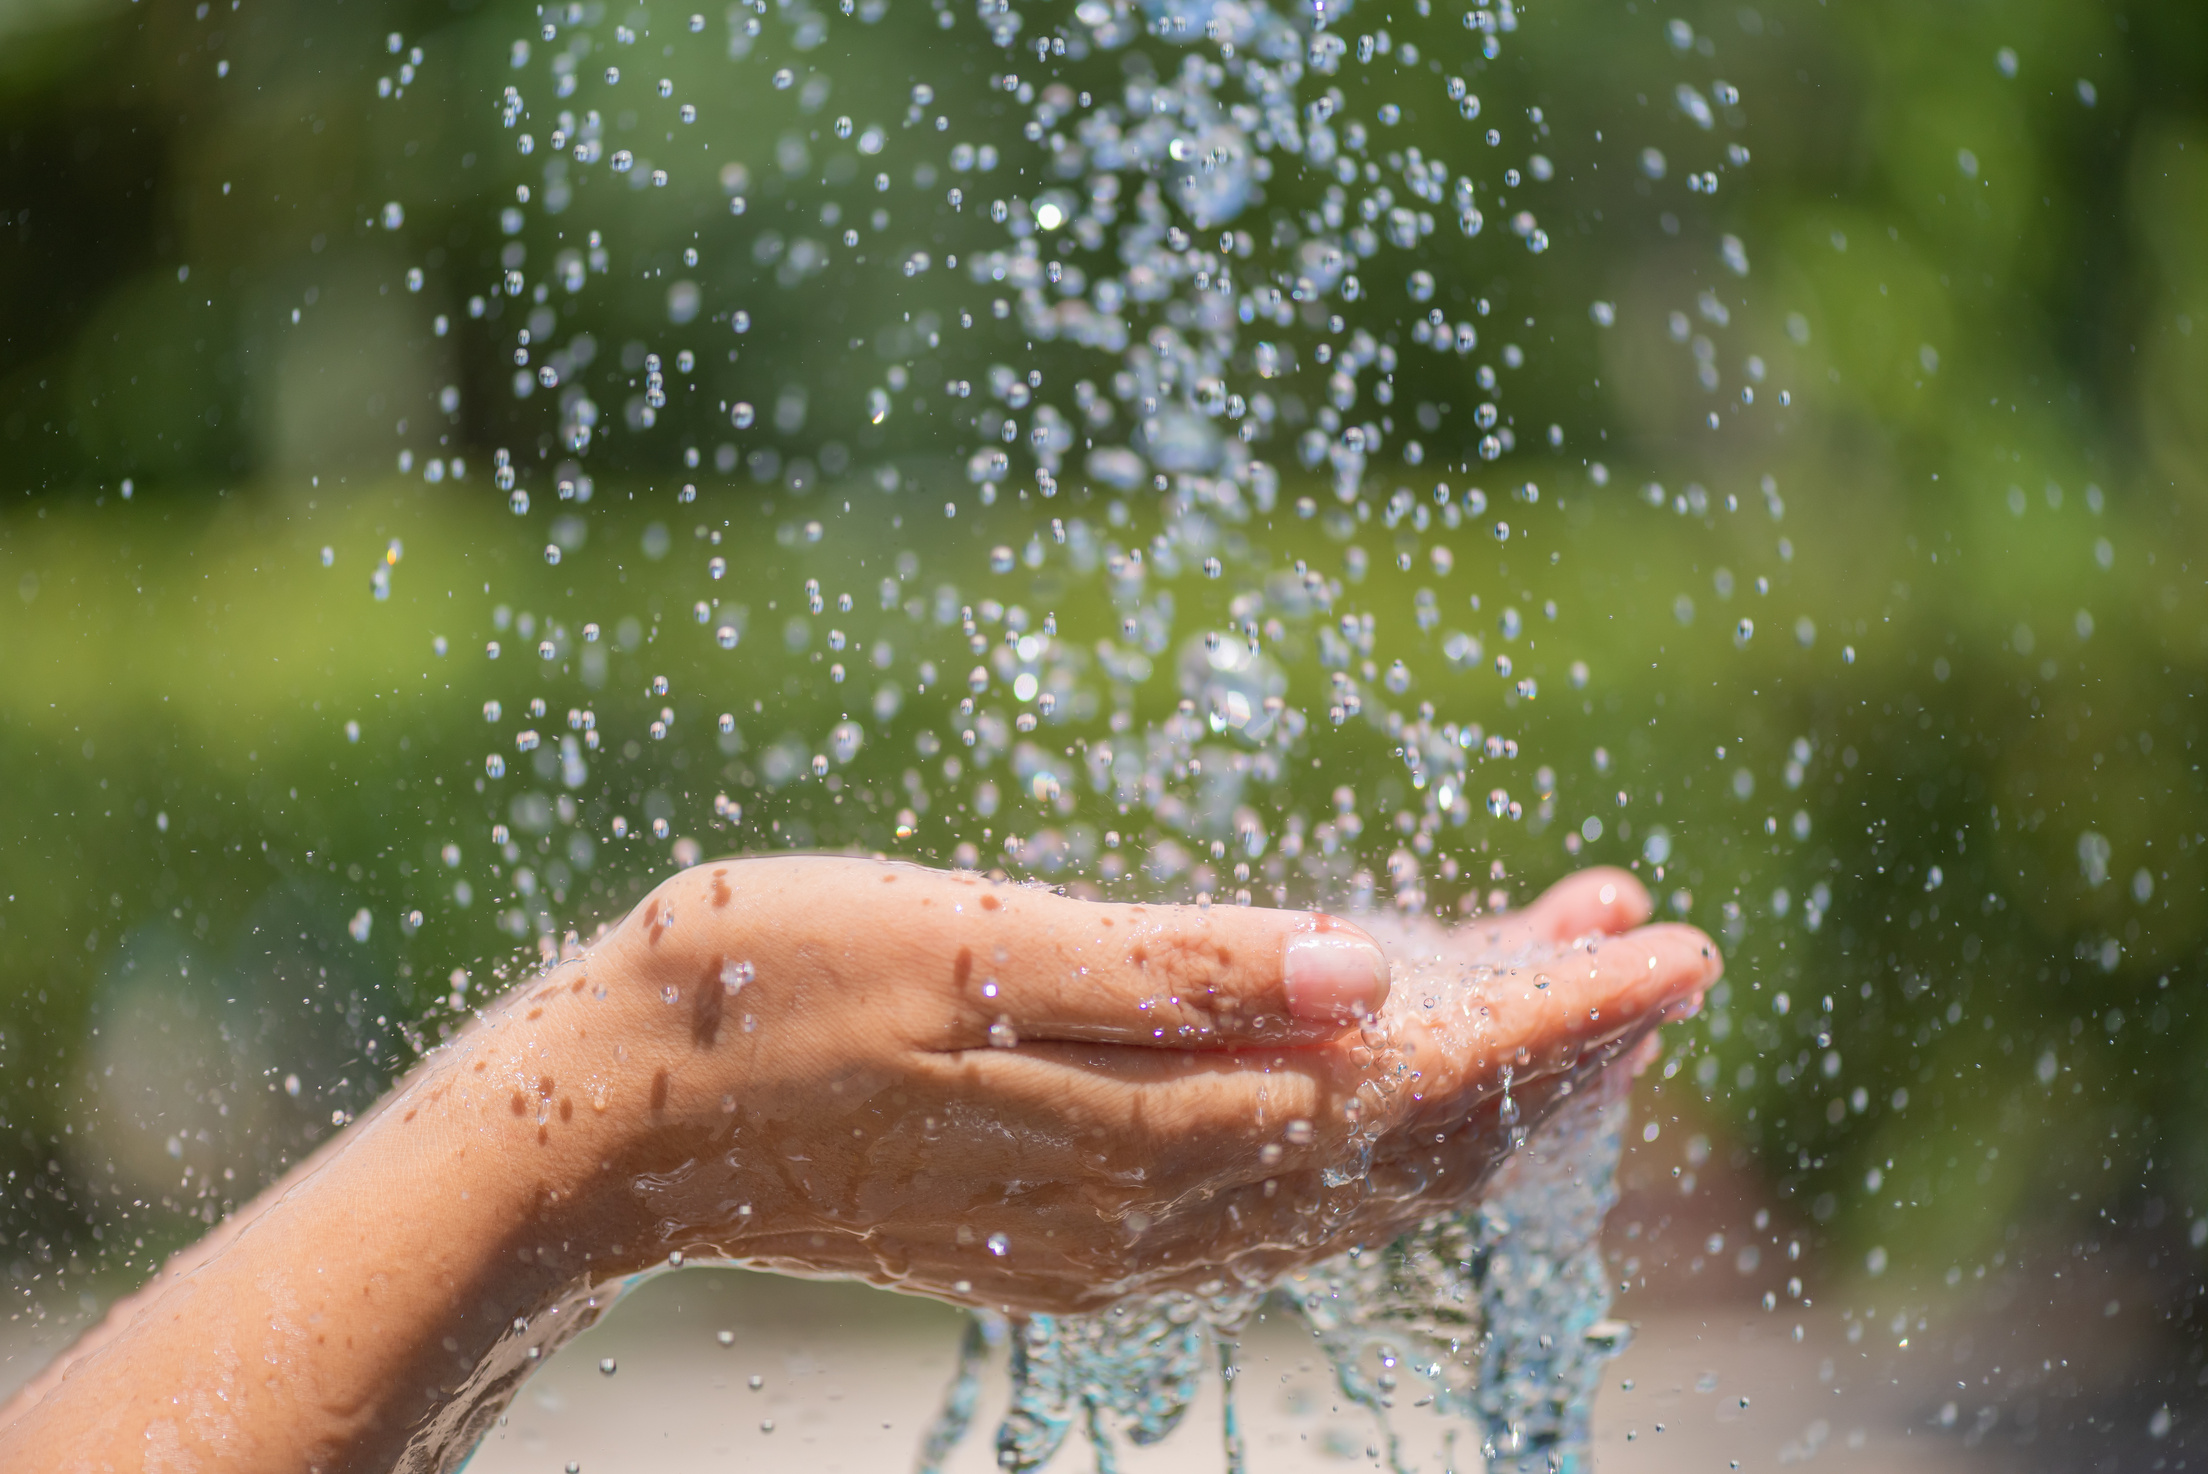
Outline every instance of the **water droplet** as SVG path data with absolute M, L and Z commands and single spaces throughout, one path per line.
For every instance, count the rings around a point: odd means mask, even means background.
M 1009 1253 L 1010 1242 L 1007 1236 L 1001 1232 L 989 1234 L 986 1240 L 987 1249 L 992 1256 L 1003 1258 Z
M 598 1364 L 598 1368 L 602 1375 L 610 1377 L 617 1372 L 617 1360 L 611 1357 L 601 1358 Z
M 720 970 L 720 979 L 725 993 L 731 997 L 738 993 L 756 977 L 755 965 L 747 960 L 724 961 Z

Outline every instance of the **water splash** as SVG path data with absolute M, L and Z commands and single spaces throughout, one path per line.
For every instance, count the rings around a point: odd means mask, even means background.
M 484 757 L 487 804 L 554 845 L 539 862 L 498 840 L 468 886 L 515 893 L 501 923 L 549 959 L 594 865 L 716 848 L 890 847 L 918 859 L 1277 906 L 1314 889 L 1370 895 L 1376 868 L 1406 912 L 1464 881 L 1495 821 L 1552 821 L 1555 783 L 1475 783 L 1474 764 L 1508 756 L 1487 728 L 1538 696 L 1537 669 L 1450 625 L 1494 619 L 1487 598 L 1524 598 L 1556 620 L 1552 566 L 1519 545 L 1552 529 L 1518 438 L 1557 411 L 1488 292 L 1552 268 L 1529 254 L 1541 192 L 1510 162 L 1547 127 L 1490 65 L 1517 22 L 1509 4 L 1419 10 L 1368 32 L 1347 3 L 1186 0 L 936 8 L 914 51 L 913 14 L 876 4 L 745 8 L 667 28 L 657 98 L 582 58 L 606 47 L 607 16 L 570 5 L 514 39 L 498 273 L 456 262 L 426 268 L 424 293 L 460 300 L 513 361 L 512 393 L 485 405 L 496 499 L 523 518 L 522 545 L 563 551 L 568 611 L 489 610 L 494 630 L 562 692 L 571 734 L 549 741 L 539 712 Z M 1401 759 L 1409 784 L 1392 827 L 1338 797 L 1332 819 L 1308 816 L 1307 747 L 1352 724 Z M 676 685 L 625 694 L 607 679 L 646 637 L 643 620 L 598 606 L 627 586 L 589 577 L 637 532 L 656 587 L 696 619 L 651 623 Z M 631 815 L 601 775 L 632 746 L 653 769 L 703 761 L 746 788 L 742 803 L 669 780 Z M 791 569 L 752 557 L 749 517 L 773 517 Z M 1424 579 L 1402 625 L 1365 580 Z M 852 782 L 872 796 L 827 815 L 810 795 Z M 1494 586 L 1470 565 L 1491 529 L 1499 542 Z M 1490 528 L 1489 463 L 1513 512 Z M 960 63 L 978 86 L 940 89 L 928 76 Z M 484 704 L 491 728 L 517 724 L 517 700 Z M 740 599 L 751 563 L 773 621 Z M 1508 199 L 1517 236 L 1481 226 Z M 676 717 L 703 694 L 719 726 Z M 680 273 L 641 299 L 623 283 Z M 864 531 L 886 519 L 898 550 Z
M 723 495 L 738 475 L 794 500 L 836 484 L 892 518 L 977 528 L 996 598 L 920 582 L 921 538 L 883 564 L 822 548 L 806 570 L 879 592 L 879 614 L 809 577 L 800 614 L 777 614 L 788 655 L 818 661 L 830 693 L 871 664 L 881 680 L 868 710 L 837 696 L 835 727 L 763 741 L 720 718 L 720 757 L 756 751 L 745 839 L 777 848 L 892 837 L 816 825 L 807 791 L 863 778 L 906 738 L 923 765 L 884 785 L 897 843 L 971 869 L 1002 859 L 1007 868 L 1286 905 L 1292 888 L 1429 915 L 1430 887 L 1505 875 L 1478 834 L 1487 820 L 1548 822 L 1556 782 L 1545 766 L 1518 800 L 1472 766 L 1518 758 L 1518 743 L 1470 719 L 1537 698 L 1536 667 L 1494 652 L 1494 686 L 1418 690 L 1430 634 L 1457 680 L 1487 660 L 1477 635 L 1440 629 L 1444 598 L 1478 614 L 1479 592 L 1417 590 L 1417 644 L 1390 649 L 1356 595 L 1382 533 L 1398 574 L 1430 563 L 1436 584 L 1487 539 L 1484 476 L 1540 418 L 1526 358 L 1480 288 L 1549 245 L 1472 87 L 1517 23 L 1508 0 L 1343 37 L 1348 0 L 1093 0 L 1024 9 L 981 0 L 981 44 L 943 7 L 928 63 L 965 44 L 990 97 L 938 90 L 898 58 L 909 91 L 865 94 L 869 55 L 900 45 L 888 7 L 731 9 L 725 36 L 667 46 L 680 91 L 711 97 L 722 66 L 773 73 L 727 120 L 665 130 L 663 159 L 609 154 L 630 204 L 607 211 L 606 122 L 652 105 L 580 65 L 597 23 L 576 7 L 520 45 L 503 120 L 539 177 L 517 187 L 499 277 L 475 303 L 515 355 L 510 432 L 572 457 L 540 468 L 495 457 L 502 495 L 536 478 L 540 511 L 581 526 L 596 465 L 662 471 L 680 454 L 678 507 Z M 1517 1144 L 1477 1210 L 1446 1212 L 1391 1243 L 1351 1252 L 1281 1286 L 1328 1351 L 1345 1395 L 1375 1413 L 1399 1470 L 1407 1416 L 1440 1417 L 1505 1467 L 1583 1468 L 1587 1404 L 1609 1336 L 1598 1237 L 1618 1151 L 1616 1086 L 1588 1087 Z M 1214 1357 L 1231 1394 L 1236 1337 L 1267 1287 L 1137 1297 L 1099 1315 L 975 1321 L 919 1467 L 933 1471 L 970 1430 L 990 1338 L 1009 1343 L 1012 1403 L 994 1439 L 1000 1467 L 1042 1469 L 1081 1427 L 1102 1470 L 1181 1424 Z M 1289 784 L 1321 719 L 1383 731 L 1410 789 L 1393 821 L 1367 825 L 1348 786 L 1313 824 Z M 774 655 L 723 593 L 742 530 L 696 524 L 694 641 L 712 681 Z M 597 313 L 634 253 L 669 269 L 679 244 L 684 273 L 665 296 L 669 337 L 599 356 Z M 649 189 L 717 178 L 727 212 L 715 230 L 653 236 Z M 1530 602 L 1541 564 L 1515 549 L 1548 513 L 1512 462 L 1511 518 L 1490 528 Z M 684 743 L 664 679 L 639 704 L 606 699 L 608 733 Z M 538 650 L 606 672 L 595 620 L 577 647 L 551 622 Z M 781 545 L 812 550 L 836 513 L 790 510 Z M 578 789 L 597 736 L 595 699 L 571 718 Z M 1354 1158 L 1324 1179 L 1352 1196 L 1371 1164 Z M 851 329 L 823 335 L 810 308 L 833 299 Z M 1156 676 L 1177 689 L 1171 715 L 1137 693 Z M 643 529 L 646 559 L 670 554 L 668 527 Z M 607 619 L 618 650 L 635 650 L 642 627 Z M 651 838 L 669 842 L 684 814 L 669 800 Z M 823 822 L 862 826 L 879 793 Z M 721 800 L 712 827 L 734 829 L 745 807 Z M 1511 232 L 1482 227 L 1510 190 Z M 1516 607 L 1500 611 L 1503 643 L 1523 633 Z M 551 778 L 550 749 L 517 763 Z M 1223 1459 L 1243 1463 L 1231 1415 Z
M 971 1424 L 981 1392 L 981 1375 L 991 1344 L 1003 1340 L 1003 1321 L 978 1312 L 970 1318 L 962 1334 L 954 1376 L 942 1406 L 926 1434 L 916 1466 L 917 1474 L 938 1474 L 944 1460 L 963 1439 Z
M 1473 1401 L 1485 1426 L 1491 1469 L 1581 1474 L 1590 1467 L 1591 1412 L 1603 1362 L 1624 1348 L 1628 1329 L 1608 1317 L 1611 1294 L 1599 1243 L 1602 1221 L 1616 1198 L 1615 1175 L 1627 1109 L 1621 1079 L 1612 1078 L 1566 1106 L 1498 1173 L 1497 1189 L 1476 1215 L 1480 1248 L 1479 1305 L 1485 1333 Z
M 1417 1466 L 1404 1452 L 1403 1419 L 1412 1415 L 1464 1425 L 1494 1474 L 1586 1474 L 1591 1468 L 1591 1410 L 1603 1363 L 1624 1347 L 1628 1330 L 1608 1317 L 1610 1294 L 1599 1240 L 1603 1220 L 1614 1200 L 1628 1077 L 1614 1070 L 1588 1084 L 1531 1133 L 1496 1172 L 1478 1208 L 1438 1216 L 1374 1253 L 1354 1249 L 1275 1289 L 1317 1335 L 1343 1396 L 1374 1415 L 1390 1469 L 1408 1474 Z M 1013 1329 L 1011 1408 L 995 1436 L 998 1466 L 1024 1472 L 1048 1465 L 1080 1420 L 1103 1474 L 1115 1470 L 1114 1427 L 1137 1446 L 1158 1442 L 1177 1428 L 1196 1396 L 1207 1343 L 1214 1349 L 1225 1396 L 1223 1469 L 1240 1474 L 1246 1463 L 1233 1397 L 1238 1331 L 1265 1296 L 1246 1291 L 1209 1297 L 1177 1294 L 1138 1298 L 1095 1316 L 1033 1316 Z M 973 1418 L 986 1320 L 978 1316 L 965 1334 L 957 1379 L 920 1455 L 919 1474 L 934 1474 Z M 1450 1427 L 1441 1438 L 1445 1451 L 1462 1446 Z

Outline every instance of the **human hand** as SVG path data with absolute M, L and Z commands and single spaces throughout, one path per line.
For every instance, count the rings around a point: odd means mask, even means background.
M 1686 927 L 1628 928 L 1647 914 L 1646 894 L 1620 872 L 1575 877 L 1518 917 L 1459 929 L 1371 918 L 1388 955 L 1359 926 L 1302 913 L 1236 908 L 1104 906 L 968 876 L 847 859 L 786 857 L 703 865 L 666 883 L 595 948 L 521 987 L 204 1244 L 166 1269 L 0 1413 L 0 1465 L 55 1470 L 203 1456 L 236 1469 L 441 1467 L 472 1444 L 538 1352 L 590 1320 L 592 1287 L 682 1255 L 837 1275 L 1013 1310 L 1092 1310 L 1142 1290 L 1257 1284 L 1471 1200 L 1519 1126 L 1623 1053 L 1718 974 L 1713 948 Z
M 1092 904 L 978 877 L 834 857 L 784 857 L 704 865 L 668 882 L 567 976 L 525 992 L 530 1030 L 503 1033 L 517 1109 L 535 1100 L 545 1147 L 580 1096 L 597 1106 L 599 1169 L 575 1199 L 618 1266 L 718 1257 L 1026 1310 L 1098 1307 L 1138 1290 L 1268 1278 L 1359 1241 L 1382 1238 L 1468 1197 L 1508 1148 L 1505 1094 L 1528 1126 L 1575 1080 L 1601 1067 L 1717 976 L 1714 948 L 1690 928 L 1660 927 L 1614 938 L 1647 914 L 1646 893 L 1622 871 L 1576 876 L 1520 916 L 1475 927 L 1383 925 L 1397 981 L 1390 994 L 1379 950 L 1359 927 L 1294 911 Z M 572 1077 L 541 1073 L 523 1056 L 564 1059 Z

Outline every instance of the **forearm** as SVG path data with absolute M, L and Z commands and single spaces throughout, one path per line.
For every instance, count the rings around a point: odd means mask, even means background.
M 63 1374 L 20 1399 L 0 1431 L 0 1467 L 24 1470 L 198 1466 L 228 1470 L 390 1469 L 416 1427 L 466 1383 L 518 1317 L 532 1316 L 570 1287 L 621 1269 L 593 1252 L 620 1240 L 593 1185 L 619 1153 L 601 1113 L 576 1104 L 572 1049 L 532 1028 L 524 1010 L 512 1009 L 425 1066 L 381 1110 L 256 1204 L 212 1246 L 200 1246 L 122 1309 L 100 1343 L 75 1350 Z

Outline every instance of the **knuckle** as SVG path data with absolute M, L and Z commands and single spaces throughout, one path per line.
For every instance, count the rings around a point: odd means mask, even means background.
M 1154 1040 L 1182 1043 L 1198 1042 L 1218 1032 L 1223 1017 L 1234 1013 L 1238 1005 L 1231 987 L 1231 952 L 1205 937 L 1160 931 L 1140 939 L 1130 948 L 1129 961 L 1138 988 L 1138 1006 Z
M 1172 935 L 1153 942 L 1149 950 L 1148 974 L 1157 982 L 1172 989 L 1175 995 L 1185 1000 L 1211 1000 L 1223 991 L 1226 968 L 1219 949 L 1204 938 L 1182 935 Z

